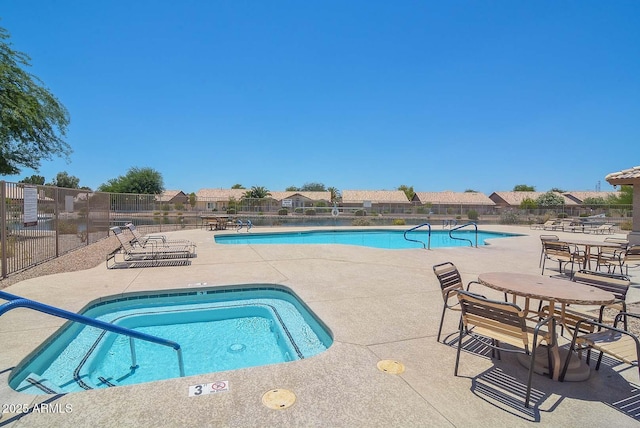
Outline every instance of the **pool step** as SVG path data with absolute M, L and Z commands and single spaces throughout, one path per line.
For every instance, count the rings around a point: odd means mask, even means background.
M 62 389 L 45 378 L 43 378 L 38 375 L 34 373 L 30 373 L 20 384 L 16 390 L 22 392 L 33 394 L 42 394 L 43 392 L 47 394 L 61 394 L 65 392 Z

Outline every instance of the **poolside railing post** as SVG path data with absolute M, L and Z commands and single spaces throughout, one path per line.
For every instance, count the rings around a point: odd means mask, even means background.
M 135 348 L 134 339 L 133 337 L 129 337 L 130 346 L 132 362 L 131 367 L 132 370 L 138 368 L 136 354 Z
M 183 359 L 182 350 L 181 348 L 177 348 L 176 350 L 178 358 L 179 368 L 180 373 L 180 377 L 184 377 L 185 375 Z

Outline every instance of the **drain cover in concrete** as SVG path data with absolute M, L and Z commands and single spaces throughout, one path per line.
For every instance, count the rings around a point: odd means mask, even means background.
M 296 397 L 294 393 L 288 390 L 282 389 L 274 389 L 266 392 L 262 397 L 262 401 L 265 406 L 271 409 L 276 409 L 278 410 L 287 408 L 294 404 Z
M 378 369 L 384 372 L 392 374 L 400 374 L 404 372 L 405 368 L 403 364 L 397 361 L 393 360 L 382 360 L 377 363 Z

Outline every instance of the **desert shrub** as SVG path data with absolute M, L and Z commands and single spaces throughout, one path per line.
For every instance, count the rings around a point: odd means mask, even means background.
M 288 210 L 286 208 L 282 208 L 278 210 L 278 215 L 283 216 L 288 215 Z
M 403 219 L 394 219 L 392 223 L 393 225 L 398 226 L 406 225 L 406 221 Z
M 298 207 L 294 209 L 294 213 L 298 214 L 302 214 L 303 213 L 303 209 L 302 207 Z
M 370 222 L 367 220 L 363 218 L 361 219 L 354 219 L 352 222 L 352 226 L 370 226 Z
M 519 220 L 517 213 L 512 210 L 506 210 L 501 213 L 500 218 L 500 223 L 503 224 L 517 224 Z
M 316 210 L 314 209 L 308 209 L 305 211 L 305 215 L 313 216 L 316 215 Z
M 236 209 L 232 208 L 230 208 L 227 210 L 227 214 L 234 215 L 236 214 Z
M 478 220 L 479 216 L 477 211 L 472 209 L 467 212 L 467 216 L 469 220 Z
M 68 234 L 77 234 L 78 232 L 78 225 L 75 223 L 63 221 L 59 221 L 57 227 L 58 233 L 59 233 L 63 235 Z
M 366 216 L 367 214 L 368 213 L 364 210 L 358 209 L 360 210 L 356 210 L 354 213 L 355 216 Z
M 629 231 L 632 230 L 632 221 L 627 220 L 629 221 L 624 221 L 620 223 L 620 226 L 619 226 L 621 230 L 625 230 Z

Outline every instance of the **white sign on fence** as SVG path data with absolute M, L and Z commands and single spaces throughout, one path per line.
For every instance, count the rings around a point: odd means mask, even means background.
M 282 207 L 292 207 L 293 204 L 293 200 L 291 199 L 283 199 L 282 202 Z
M 37 226 L 37 188 L 33 187 L 25 186 L 23 190 L 24 217 L 24 227 Z

